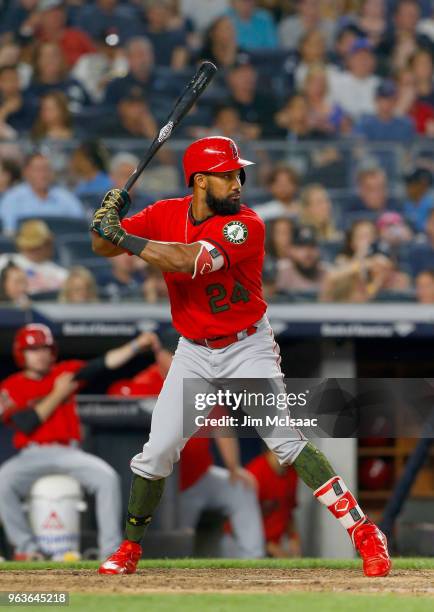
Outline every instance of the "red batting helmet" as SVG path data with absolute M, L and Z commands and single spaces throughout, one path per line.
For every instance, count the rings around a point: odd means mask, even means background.
M 24 350 L 45 347 L 50 347 L 54 357 L 57 353 L 56 346 L 51 330 L 46 325 L 40 324 L 29 324 L 19 329 L 15 336 L 13 344 L 13 354 L 16 364 L 21 368 L 25 367 Z
M 194 174 L 202 172 L 214 172 L 219 173 L 232 171 L 237 169 L 241 169 L 241 182 L 244 183 L 245 177 L 244 167 L 255 163 L 240 158 L 238 148 L 234 141 L 225 137 L 216 136 L 201 139 L 194 142 L 186 149 L 183 159 L 184 175 L 187 186 L 192 187 Z

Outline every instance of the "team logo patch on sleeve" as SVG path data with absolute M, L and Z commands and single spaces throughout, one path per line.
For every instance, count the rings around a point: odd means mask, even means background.
M 240 221 L 233 220 L 235 221 L 228 222 L 223 228 L 223 235 L 226 240 L 232 243 L 237 244 L 241 244 L 245 242 L 248 236 L 248 229 L 246 225 Z

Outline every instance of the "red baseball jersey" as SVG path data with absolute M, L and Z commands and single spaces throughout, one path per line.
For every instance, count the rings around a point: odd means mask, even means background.
M 16 412 L 24 410 L 35 405 L 44 398 L 52 391 L 55 379 L 64 372 L 76 372 L 83 366 L 84 362 L 78 360 L 62 361 L 54 365 L 49 373 L 40 380 L 36 380 L 29 378 L 22 372 L 15 373 L 4 380 L 0 385 L 0 415 L 4 423 L 10 423 L 11 416 Z M 13 439 L 14 446 L 18 449 L 25 447 L 31 442 L 44 443 L 68 443 L 72 440 L 80 440 L 80 426 L 76 408 L 75 397 L 71 396 L 67 401 L 57 407 L 46 421 L 28 435 L 18 429 L 15 433 Z
M 266 454 L 262 454 L 251 461 L 246 467 L 255 477 L 258 483 L 258 496 L 262 512 L 265 537 L 267 541 L 279 542 L 282 536 L 286 533 L 289 520 L 292 516 L 296 503 L 297 474 L 292 467 L 288 467 L 286 471 L 282 474 L 277 473 L 271 466 L 267 458 Z
M 130 218 L 122 220 L 122 225 L 127 232 L 153 241 L 174 242 L 188 244 L 203 240 L 213 244 L 224 258 L 224 267 L 212 273 L 198 276 L 193 280 L 189 274 L 168 272 L 164 273 L 169 293 L 173 323 L 180 334 L 191 339 L 199 339 L 226 336 L 245 329 L 263 316 L 266 306 L 262 292 L 262 270 L 264 255 L 264 223 L 254 211 L 243 204 L 239 213 L 229 216 L 214 215 L 202 221 L 197 221 L 193 218 L 191 210 L 192 195 L 183 198 L 159 201 Z

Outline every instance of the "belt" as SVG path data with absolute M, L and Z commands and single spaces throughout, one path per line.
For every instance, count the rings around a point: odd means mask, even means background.
M 206 339 L 193 339 L 185 338 L 190 342 L 199 345 L 204 346 L 211 349 L 219 349 L 224 348 L 232 344 L 252 335 L 256 333 L 257 327 L 252 325 L 246 329 L 236 333 L 226 336 L 217 337 Z

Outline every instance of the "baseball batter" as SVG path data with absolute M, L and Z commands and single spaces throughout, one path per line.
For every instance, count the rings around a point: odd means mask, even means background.
M 99 572 L 105 574 L 134 573 L 142 553 L 140 542 L 163 492 L 164 480 L 171 472 L 187 440 L 183 436 L 183 378 L 266 378 L 280 380 L 284 392 L 279 351 L 266 316 L 266 304 L 263 300 L 261 278 L 264 253 L 264 224 L 254 211 L 241 203 L 241 188 L 245 180 L 245 167 L 252 163 L 240 158 L 237 146 L 230 138 L 211 137 L 196 141 L 186 149 L 183 161 L 186 184 L 193 189 L 193 194 L 184 198 L 159 201 L 130 218 L 124 219 L 129 206 L 129 196 L 124 190 L 110 190 L 95 213 L 91 226 L 94 252 L 107 257 L 116 256 L 126 251 L 161 269 L 168 286 L 173 322 L 181 337 L 168 374 L 154 410 L 149 440 L 130 463 L 133 474 L 124 542 L 101 566 Z M 348 532 L 363 561 L 366 576 L 386 576 L 391 567 L 385 536 L 366 516 L 351 493 L 323 455 L 297 430 L 288 428 L 285 438 L 275 436 L 268 430 L 257 430 L 281 463 L 293 465 L 299 476 L 313 491 L 318 500 L 328 508 Z

